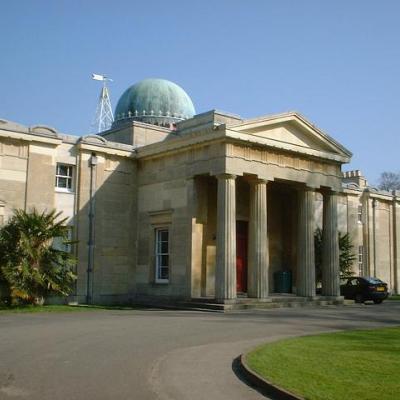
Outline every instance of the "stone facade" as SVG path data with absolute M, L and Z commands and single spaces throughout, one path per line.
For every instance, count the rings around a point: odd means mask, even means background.
M 211 111 L 180 122 L 173 130 L 136 121 L 129 121 L 101 134 L 81 137 L 63 135 L 46 126 L 26 127 L 0 119 L 0 223 L 4 224 L 16 208 L 47 210 L 55 208 L 68 217 L 73 239 L 77 241 L 72 250 L 76 254 L 78 279 L 73 297 L 79 302 L 114 303 L 151 299 L 215 298 L 219 302 L 235 301 L 238 295 L 264 300 L 276 291 L 274 273 L 284 270 L 291 270 L 293 294 L 308 297 L 316 296 L 314 257 L 314 232 L 318 225 L 324 229 L 322 296 L 339 297 L 339 274 L 338 231 L 349 232 L 357 258 L 354 263 L 354 274 L 377 276 L 387 282 L 392 292 L 400 292 L 400 194 L 381 192 L 369 187 L 359 172 L 342 173 L 342 165 L 349 162 L 351 153 L 296 112 L 245 120 L 237 116 Z

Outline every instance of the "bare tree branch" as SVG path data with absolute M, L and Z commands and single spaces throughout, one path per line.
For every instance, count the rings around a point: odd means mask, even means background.
M 400 174 L 398 171 L 397 173 L 393 172 L 385 171 L 386 172 L 382 172 L 379 179 L 378 184 L 379 189 L 388 191 L 395 190 L 400 190 Z

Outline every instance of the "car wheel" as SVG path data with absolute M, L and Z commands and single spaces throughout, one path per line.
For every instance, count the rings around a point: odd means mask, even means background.
M 380 304 L 384 301 L 381 299 L 377 299 L 373 300 L 375 304 Z
M 358 293 L 355 297 L 355 302 L 358 303 L 363 303 L 364 301 L 363 295 L 359 293 L 359 295 Z

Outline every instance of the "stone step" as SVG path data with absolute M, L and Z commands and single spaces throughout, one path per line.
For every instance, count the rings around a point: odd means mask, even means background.
M 270 297 L 272 302 L 282 303 L 293 302 L 306 302 L 310 300 L 304 297 L 294 296 L 273 296 L 273 295 Z
M 296 297 L 285 301 L 280 298 L 276 299 L 272 298 L 271 301 L 261 302 L 254 301 L 256 299 L 251 299 L 252 301 L 246 301 L 243 299 L 238 299 L 239 301 L 228 303 L 217 303 L 209 301 L 206 302 L 202 301 L 198 302 L 194 300 L 180 303 L 183 308 L 206 311 L 208 310 L 213 311 L 222 311 L 220 312 L 259 309 L 270 309 L 288 307 L 293 308 L 338 305 L 347 305 L 355 303 L 351 301 L 335 300 L 328 300 L 318 299 L 312 300 L 305 298 Z
M 277 296 L 272 296 L 268 299 L 262 300 L 242 297 L 234 300 L 228 300 L 223 303 L 219 303 L 211 298 L 196 298 L 185 301 L 174 300 L 176 301 L 163 302 L 159 300 L 144 300 L 140 302 L 137 301 L 134 303 L 148 306 L 167 309 L 186 310 L 199 311 L 218 312 L 241 311 L 256 309 L 273 309 L 287 307 L 293 308 L 325 306 L 334 305 L 350 305 L 355 303 L 351 300 L 344 300 L 315 298 L 313 299 L 289 295 L 281 295 Z
M 256 298 L 240 297 L 237 298 L 233 301 L 226 301 L 225 303 L 227 304 L 231 302 L 238 303 L 236 304 L 243 303 L 250 304 L 250 303 L 271 302 L 305 302 L 310 300 L 304 297 L 301 297 L 293 295 L 282 295 L 276 296 L 272 295 L 272 296 L 262 300 Z M 203 298 L 193 298 L 188 302 L 201 303 L 214 303 L 217 301 L 213 298 L 209 297 Z

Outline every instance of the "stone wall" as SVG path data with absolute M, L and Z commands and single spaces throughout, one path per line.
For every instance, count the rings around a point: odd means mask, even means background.
M 27 143 L 21 140 L 6 138 L 0 138 L 0 225 L 5 223 L 12 213 L 13 208 L 21 209 L 25 207 L 27 174 L 28 156 L 28 151 L 29 147 Z
M 190 296 L 190 290 L 188 264 L 188 253 L 191 248 L 190 219 L 188 212 L 190 205 L 187 187 L 189 183 L 186 177 L 185 162 L 187 155 L 182 153 L 178 155 L 138 161 L 138 249 L 136 283 L 136 296 L 143 297 L 154 295 L 174 298 Z M 169 283 L 156 283 L 155 274 L 155 230 L 161 227 L 168 227 L 170 234 L 170 260 Z
M 82 149 L 79 156 L 77 193 L 79 202 L 76 222 L 78 246 L 77 253 L 78 261 L 78 272 L 77 297 L 78 301 L 85 301 L 88 287 L 87 274 L 89 258 L 88 246 L 89 234 L 89 220 L 90 200 L 93 205 L 94 254 L 93 269 L 89 277 L 89 293 L 94 303 L 111 303 L 126 302 L 133 296 L 135 283 L 136 237 L 136 228 L 137 224 L 136 213 L 136 164 L 131 158 L 104 153 L 99 149 L 95 152 Z M 91 181 L 93 186 L 92 201 L 90 197 L 90 189 Z M 96 158 L 96 163 L 91 168 L 92 156 Z

